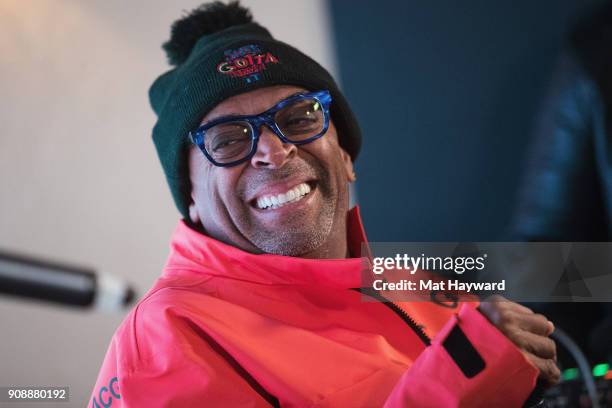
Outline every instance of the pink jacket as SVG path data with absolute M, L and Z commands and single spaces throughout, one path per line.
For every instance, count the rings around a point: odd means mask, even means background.
M 162 276 L 129 314 L 113 336 L 89 402 L 89 407 L 392 407 L 520 407 L 534 388 L 538 372 L 515 347 L 469 303 L 450 308 L 426 302 L 400 303 L 363 302 L 359 291 L 362 266 L 361 258 L 317 260 L 271 255 L 253 255 L 200 234 L 181 222 L 173 235 L 170 256 Z M 349 242 L 353 253 L 360 253 L 359 246 L 365 237 L 357 208 L 349 214 Z

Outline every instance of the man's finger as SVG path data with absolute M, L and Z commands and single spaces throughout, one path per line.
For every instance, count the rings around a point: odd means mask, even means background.
M 559 382 L 561 374 L 559 368 L 553 360 L 549 359 L 544 359 L 532 354 L 528 352 L 523 352 L 528 359 L 535 367 L 539 369 L 540 373 L 539 377 L 546 381 L 550 385 L 554 385 Z
M 531 315 L 535 313 L 532 310 L 524 306 L 506 299 L 499 295 L 494 295 L 489 297 L 480 304 L 479 308 L 489 319 L 491 321 L 496 324 L 502 319 L 505 314 L 518 314 Z
M 534 333 L 523 331 L 519 334 L 515 334 L 511 340 L 522 349 L 540 358 L 556 360 L 556 345 L 554 341 L 547 337 L 534 334 Z
M 554 330 L 554 325 L 545 316 L 531 312 L 529 309 L 517 304 L 507 304 L 503 305 L 498 301 L 481 303 L 479 310 L 501 331 L 515 343 L 519 340 L 526 341 L 521 337 L 523 333 L 528 332 L 540 336 L 549 336 Z M 532 347 L 539 347 L 536 349 L 528 349 L 533 351 L 537 354 L 542 354 L 547 357 L 550 352 L 552 342 L 538 340 Z M 525 308 L 532 313 L 524 313 Z
M 553 323 L 548 320 L 543 314 L 522 314 L 517 317 L 515 315 L 515 320 L 519 327 L 524 330 L 536 334 L 544 336 L 549 336 L 554 331 L 554 327 Z
M 514 311 L 518 313 L 529 314 L 534 314 L 534 312 L 529 308 L 525 306 L 502 297 L 503 296 L 498 296 L 495 300 L 501 307 L 505 309 Z

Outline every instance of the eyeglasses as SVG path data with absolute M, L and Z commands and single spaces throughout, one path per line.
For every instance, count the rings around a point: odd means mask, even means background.
M 257 150 L 257 146 L 261 132 L 261 126 L 266 124 L 282 142 L 297 145 L 307 144 L 323 136 L 329 127 L 329 110 L 331 102 L 331 96 L 327 90 L 308 93 L 303 93 L 291 96 L 279 102 L 271 108 L 257 115 L 229 116 L 216 119 L 199 127 L 196 131 L 190 132 L 189 136 L 193 143 L 197 145 L 210 162 L 216 166 L 225 167 L 235 166 L 252 158 Z

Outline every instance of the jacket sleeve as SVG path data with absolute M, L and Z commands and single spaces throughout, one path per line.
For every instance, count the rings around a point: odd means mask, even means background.
M 606 218 L 599 171 L 597 167 L 598 156 L 605 152 L 607 140 L 596 140 L 598 125 L 595 118 L 604 117 L 602 100 L 595 83 L 569 50 L 563 55 L 556 67 L 548 93 L 540 109 L 533 142 L 527 162 L 527 169 L 520 195 L 519 204 L 511 232 L 514 238 L 531 241 L 607 241 Z
M 451 319 L 433 340 L 431 344 L 402 376 L 385 403 L 385 408 L 414 407 L 424 408 L 431 407 L 522 407 L 529 395 L 535 387 L 538 371 L 514 345 L 478 311 L 472 307 L 464 305 L 458 314 Z
M 107 350 L 105 358 L 99 373 L 91 396 L 88 402 L 88 407 L 96 408 L 121 407 L 121 397 L 119 387 L 117 363 L 117 351 L 116 336 L 114 336 Z
M 167 316 L 158 320 L 157 327 L 150 327 L 137 338 L 131 328 L 136 326 L 132 320 L 122 326 L 114 336 L 108 349 L 88 405 L 92 408 L 188 407 L 204 406 L 213 407 L 268 407 L 276 405 L 274 399 L 262 389 L 248 375 L 243 373 L 211 343 L 194 334 L 188 322 L 178 319 Z

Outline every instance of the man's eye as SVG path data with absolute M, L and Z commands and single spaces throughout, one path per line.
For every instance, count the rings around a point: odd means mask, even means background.
M 313 116 L 301 116 L 299 117 L 293 117 L 288 119 L 285 124 L 286 126 L 295 127 L 305 126 L 309 126 L 319 121 L 318 120 L 317 118 Z
M 213 148 L 213 151 L 218 151 L 218 150 L 226 148 L 241 142 L 243 142 L 243 140 L 237 139 L 229 139 L 227 140 L 221 141 L 215 144 Z

